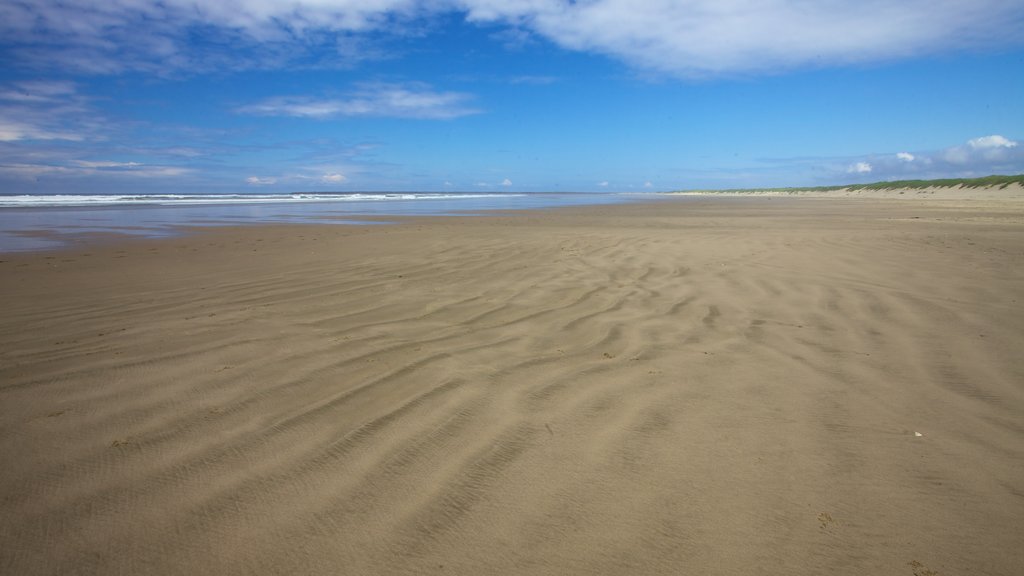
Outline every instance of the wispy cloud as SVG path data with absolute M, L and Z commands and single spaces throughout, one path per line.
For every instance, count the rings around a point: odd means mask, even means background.
M 73 83 L 65 81 L 23 81 L 15 83 L 0 90 L 0 101 L 30 103 L 34 104 L 43 103 L 53 103 L 76 93 L 76 87 Z
M 181 146 L 167 148 L 142 146 L 133 151 L 116 137 L 124 134 L 117 122 L 110 121 L 93 106 L 89 98 L 80 93 L 76 83 L 61 81 L 22 81 L 0 85 L 0 182 L 9 190 L 28 190 L 25 186 L 46 181 L 68 185 L 83 181 L 152 180 L 177 178 L 195 172 L 191 167 L 174 165 L 174 159 L 191 158 L 199 154 L 195 149 Z
M 75 85 L 69 82 L 23 81 L 0 87 L 0 142 L 40 140 L 82 141 L 95 132 L 96 122 L 90 114 L 84 98 L 77 94 Z
M 336 172 L 322 174 L 320 178 L 321 182 L 329 184 L 340 184 L 346 181 L 347 177 L 340 173 Z
M 515 46 L 528 44 L 531 36 L 542 38 L 566 49 L 607 55 L 640 69 L 681 76 L 772 73 L 805 66 L 817 67 L 889 60 L 966 49 L 997 49 L 1022 43 L 1019 31 L 1024 25 L 1024 7 L 1019 0 L 902 0 L 822 1 L 770 0 L 754 3 L 747 0 L 594 0 L 582 3 L 557 0 L 502 1 L 496 0 L 321 0 L 305 3 L 252 0 L 198 4 L 191 0 L 135 0 L 99 4 L 90 0 L 40 0 L 0 4 L 0 37 L 15 48 L 20 61 L 33 66 L 60 67 L 98 74 L 131 69 L 159 73 L 244 67 L 282 67 L 322 57 L 341 67 L 391 56 L 366 42 L 375 35 L 428 28 L 437 15 L 461 14 L 471 23 L 502 26 L 495 34 L 516 38 Z M 200 33 L 213 39 L 198 49 L 188 40 Z
M 560 80 L 553 76 L 524 75 L 520 76 L 516 76 L 512 77 L 507 80 L 510 84 L 519 85 L 548 85 L 556 83 Z
M 256 115 L 301 117 L 316 119 L 325 119 L 341 117 L 389 117 L 423 119 L 450 119 L 476 114 L 481 111 L 467 104 L 473 97 L 465 93 L 434 90 L 426 84 L 377 84 L 365 85 L 345 97 L 337 98 L 317 98 L 304 96 L 278 97 L 238 108 L 239 113 Z
M 935 159 L 959 167 L 973 168 L 983 166 L 995 166 L 1016 160 L 1018 164 L 1024 157 L 1024 150 L 1016 150 L 1019 144 L 1000 135 L 990 135 L 969 140 L 965 145 L 953 147 L 946 150 Z
M 977 0 L 970 2 L 911 0 L 896 2 L 885 0 L 842 1 L 769 0 L 753 3 L 746 0 L 651 0 L 641 4 L 631 0 L 596 0 L 588 2 L 502 2 L 491 0 L 468 0 L 464 2 L 470 21 L 510 23 L 525 27 L 565 48 L 607 54 L 638 68 L 685 76 L 775 72 L 803 66 L 815 67 L 896 59 L 961 49 L 986 49 L 1021 43 L 1018 31 L 1024 19 L 1024 6 L 1013 0 Z
M 84 168 L 109 169 L 133 169 L 144 165 L 142 163 L 136 162 L 101 161 L 73 160 L 74 165 Z
M 917 179 L 979 176 L 993 174 L 1024 173 L 1024 148 L 1020 147 L 1018 142 L 1001 135 L 988 135 L 970 139 L 963 144 L 942 149 L 882 154 L 872 154 L 846 160 L 846 173 L 868 177 L 873 180 Z
M 350 178 L 373 166 L 389 175 L 396 170 L 374 159 L 379 142 L 345 142 L 322 137 L 305 140 L 251 140 L 229 130 L 181 125 L 119 120 L 107 116 L 93 99 L 81 93 L 80 86 L 72 82 L 0 82 L 0 188 L 8 193 L 59 192 L 105 189 L 144 191 L 199 189 L 204 190 L 232 190 L 244 185 L 255 187 L 277 185 L 282 188 L 307 189 L 348 184 Z M 263 162 L 272 156 L 277 158 L 272 165 Z
M 939 149 L 872 153 L 842 157 L 791 157 L 758 159 L 757 163 L 728 167 L 680 170 L 674 177 L 677 181 L 685 181 L 687 187 L 740 188 L 772 186 L 834 185 L 895 180 L 954 178 L 967 178 L 998 174 L 1024 174 L 1024 147 L 1013 139 L 999 135 L 989 135 L 967 140 L 962 144 Z
M 304 187 L 337 186 L 349 182 L 350 175 L 360 173 L 363 169 L 358 164 L 350 163 L 337 163 L 321 164 L 303 163 L 299 162 L 289 167 L 281 174 L 276 176 L 254 177 L 247 178 L 247 183 L 255 185 L 268 185 L 272 184 L 289 185 L 300 185 Z
M 0 163 L 0 177 L 6 177 L 29 180 L 35 180 L 42 176 L 49 176 L 72 177 L 78 178 L 100 176 L 104 178 L 113 178 L 124 177 L 149 179 L 154 178 L 170 178 L 182 176 L 191 172 L 188 168 L 176 166 L 145 165 L 137 163 L 99 162 L 94 163 L 77 161 L 66 164 L 22 163 Z
M 0 141 L 39 140 L 56 140 L 81 141 L 85 139 L 82 134 L 68 131 L 63 131 L 55 127 L 47 127 L 51 122 L 43 122 L 21 121 L 3 117 L 10 115 L 10 110 L 0 110 Z
M 19 64 L 39 68 L 70 70 L 93 74 L 109 74 L 131 70 L 163 75 L 187 72 L 250 68 L 274 68 L 317 65 L 321 55 L 340 67 L 348 67 L 360 61 L 386 58 L 389 54 L 377 52 L 358 34 L 366 32 L 387 33 L 403 21 L 425 12 L 418 2 L 411 0 L 322 0 L 306 5 L 252 0 L 198 4 L 193 0 L 125 0 L 114 2 L 94 2 L 90 0 L 38 0 L 31 2 L 0 3 L 0 44 L 12 45 Z

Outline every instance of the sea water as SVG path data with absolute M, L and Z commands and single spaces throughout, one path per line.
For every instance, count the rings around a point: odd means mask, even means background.
M 268 223 L 365 225 L 382 223 L 380 219 L 396 216 L 473 215 L 495 210 L 539 209 L 562 206 L 621 203 L 651 195 L 641 194 L 591 193 L 295 193 L 290 194 L 170 194 L 104 195 L 0 195 L 0 252 L 29 251 L 61 248 L 93 241 L 100 236 L 118 235 L 151 238 L 181 235 L 190 227 L 245 225 Z M 368 216 L 375 220 L 359 220 Z

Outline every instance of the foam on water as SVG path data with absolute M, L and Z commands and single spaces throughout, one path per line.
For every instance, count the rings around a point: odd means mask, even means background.
M 408 216 L 464 215 L 496 210 L 538 209 L 574 205 L 614 204 L 644 197 L 651 198 L 652 194 L 580 193 L 293 193 L 287 194 L 19 195 L 0 196 L 0 252 L 43 250 L 86 244 L 111 235 L 156 238 L 181 234 L 191 227 L 245 225 L 275 223 L 292 224 L 359 224 L 378 223 L 380 218 Z M 373 217 L 375 221 L 357 220 L 364 217 Z
M 483 198 L 510 198 L 523 196 L 523 194 L 457 194 L 435 193 L 294 193 L 290 194 L 168 194 L 132 195 L 0 195 L 0 207 L 94 206 L 141 205 L 192 205 L 215 204 L 249 204 L 321 202 L 407 201 L 412 200 L 422 201 Z

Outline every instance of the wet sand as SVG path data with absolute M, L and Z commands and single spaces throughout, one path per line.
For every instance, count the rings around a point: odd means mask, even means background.
M 492 217 L 415 219 L 393 226 L 263 226 L 207 230 L 182 238 L 111 243 L 57 252 L 0 255 L 0 574 L 790 574 L 1009 575 L 1024 572 L 1024 202 L 783 198 L 678 198 L 645 204 L 570 208 Z

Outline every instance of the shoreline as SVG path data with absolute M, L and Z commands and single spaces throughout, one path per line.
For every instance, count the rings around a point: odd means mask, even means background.
M 132 226 L 71 234 L 63 234 L 54 230 L 26 230 L 18 232 L 19 236 L 57 243 L 58 245 L 0 251 L 0 259 L 8 260 L 18 255 L 49 253 L 57 254 L 79 250 L 89 251 L 126 243 L 179 240 L 220 230 L 251 228 L 295 227 L 300 228 L 340 227 L 345 228 L 380 225 L 403 225 L 413 222 L 427 222 L 449 218 L 496 218 L 545 213 L 551 211 L 652 204 L 682 199 L 697 202 L 760 200 L 862 201 L 866 202 L 881 201 L 938 209 L 1015 210 L 1024 204 L 1024 187 L 1015 184 L 1004 188 L 967 188 L 955 187 L 919 189 L 810 191 L 751 190 L 735 191 L 687 191 L 644 194 L 642 198 L 602 204 L 555 205 L 537 208 L 500 208 L 468 211 L 464 214 L 399 214 L 389 215 L 367 214 L 336 214 L 319 216 L 320 221 L 308 220 L 293 221 L 275 220 L 231 223 L 191 224 L 183 222 L 142 234 L 131 234 Z M 105 207 L 83 207 L 84 213 Z M 175 207 L 157 206 L 158 209 Z
M 1024 203 L 754 197 L 748 203 L 716 198 L 554 208 L 484 216 L 411 217 L 391 226 L 269 225 L 203 229 L 187 236 L 0 256 L 0 295 L 8 309 L 0 321 L 0 502 L 1 566 L 13 573 L 419 573 L 650 574 L 711 573 L 848 574 L 913 572 L 1009 574 L 1024 564 L 1018 520 L 1024 512 L 1023 360 Z
M 335 211 L 338 205 L 310 203 L 288 204 L 187 205 L 105 206 L 5 208 L 1 210 L 36 212 L 41 216 L 51 210 L 78 213 L 78 220 L 62 215 L 62 221 L 44 226 L 34 223 L 16 229 L 6 222 L 0 232 L 0 243 L 5 235 L 12 248 L 0 251 L 0 258 L 14 254 L 82 249 L 136 239 L 172 239 L 202 232 L 209 228 L 244 226 L 290 225 L 313 226 L 354 226 L 398 223 L 410 219 L 440 217 L 490 217 L 563 208 L 659 202 L 673 199 L 712 200 L 765 198 L 770 199 L 796 198 L 830 200 L 880 200 L 918 203 L 950 207 L 1000 209 L 1024 202 L 1024 188 L 1016 184 L 1001 187 L 936 187 L 905 189 L 841 189 L 825 191 L 816 190 L 760 189 L 717 191 L 689 191 L 629 194 L 624 192 L 610 193 L 615 202 L 593 194 L 544 193 L 537 197 L 571 196 L 574 203 L 536 206 L 456 209 L 451 213 L 433 213 L 428 203 L 408 211 L 392 205 L 393 214 Z M 121 221 L 127 216 L 128 222 L 97 224 L 108 212 L 119 213 Z M 234 212 L 244 213 L 248 207 L 264 215 L 232 221 Z M 191 216 L 164 221 L 160 217 L 186 211 L 196 213 Z M 575 203 L 588 196 L 595 201 Z M 80 230 L 76 233 L 61 232 L 67 228 Z M 274 209 L 285 210 L 280 214 L 274 214 Z M 530 198 L 528 193 L 516 198 Z M 289 215 L 287 209 L 299 211 Z M 206 215 L 205 210 L 212 211 L 213 216 Z
M 185 195 L 176 196 L 177 201 L 156 195 L 156 200 L 137 203 L 50 204 L 0 207 L 0 253 L 43 250 L 65 244 L 86 244 L 89 236 L 108 237 L 115 235 L 150 237 L 175 237 L 190 229 L 223 226 L 275 224 L 309 224 L 356 225 L 402 217 L 469 215 L 494 211 L 541 209 L 562 206 L 630 203 L 635 197 L 617 193 L 600 194 L 568 193 L 506 194 L 424 194 L 369 195 L 351 194 L 343 197 L 359 196 L 357 200 L 329 201 L 320 198 L 290 202 L 267 197 L 265 201 L 254 201 L 250 198 L 229 202 L 192 203 Z

